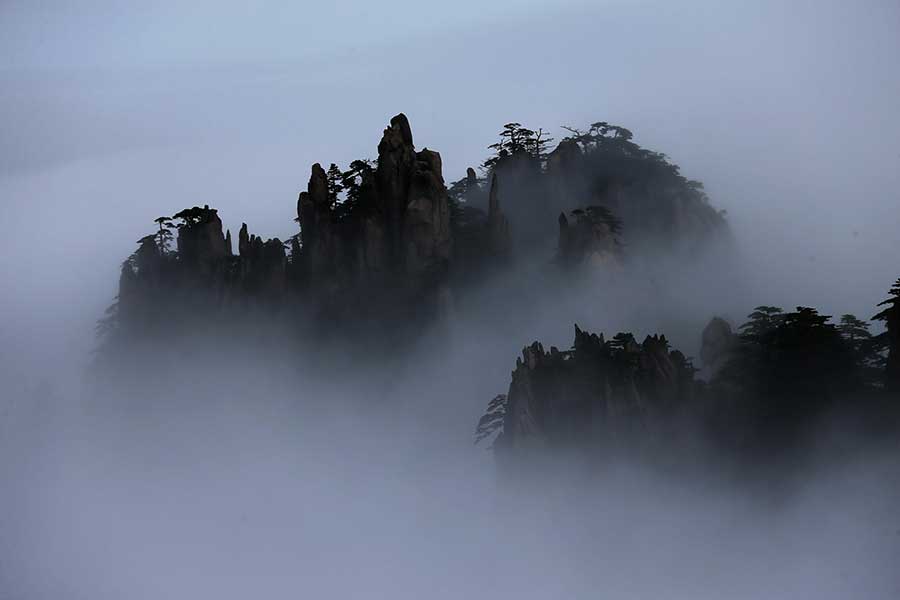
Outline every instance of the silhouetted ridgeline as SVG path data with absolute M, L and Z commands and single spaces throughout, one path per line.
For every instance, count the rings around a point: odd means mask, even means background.
M 416 152 L 408 119 L 399 113 L 384 131 L 375 161 L 354 160 L 347 170 L 313 164 L 308 184 L 296 203 L 299 233 L 287 240 L 264 239 L 241 226 L 236 245 L 213 207 L 194 207 L 157 220 L 157 231 L 138 241 L 139 247 L 122 266 L 119 298 L 99 325 L 108 345 L 180 332 L 191 333 L 253 313 L 317 322 L 325 331 L 340 326 L 365 327 L 402 321 L 407 326 L 430 322 L 453 302 L 453 289 L 487 280 L 490 274 L 517 261 L 556 261 L 566 267 L 595 264 L 622 266 L 626 239 L 628 252 L 697 251 L 714 238 L 728 235 L 724 219 L 708 202 L 699 183 L 685 179 L 664 155 L 639 148 L 625 129 L 598 122 L 585 132 L 575 130 L 550 153 L 545 136 L 514 123 L 506 125 L 493 155 L 483 165 L 486 176 L 480 179 L 473 169 L 446 189 L 439 153 L 425 148 Z
M 481 421 L 476 435 L 478 441 L 500 430 L 494 445 L 496 449 L 513 450 L 534 447 L 580 447 L 608 441 L 644 424 L 650 418 L 667 414 L 692 403 L 699 383 L 695 381 L 693 367 L 678 350 L 671 351 L 665 336 L 649 336 L 640 344 L 629 334 L 619 334 L 607 341 L 603 336 L 584 332 L 576 326 L 572 350 L 560 351 L 552 346 L 548 353 L 538 341 L 524 349 L 513 373 L 508 395 L 496 397 Z
M 476 428 L 476 443 L 494 436 L 494 450 L 506 465 L 528 465 L 527 458 L 553 450 L 572 450 L 595 457 L 608 450 L 652 447 L 667 454 L 679 446 L 678 437 L 703 439 L 726 456 L 769 456 L 776 462 L 788 458 L 785 452 L 800 448 L 817 429 L 837 426 L 844 433 L 882 433 L 894 437 L 900 424 L 900 394 L 895 369 L 900 351 L 897 332 L 900 327 L 900 279 L 876 318 L 887 322 L 887 332 L 871 336 L 868 323 L 846 313 L 836 325 L 812 308 L 800 307 L 789 314 L 774 306 L 758 306 L 736 335 L 726 321 L 715 317 L 704 330 L 701 354 L 711 377 L 706 382 L 695 378 L 696 369 L 678 350 L 671 350 L 664 336 L 649 336 L 639 344 L 631 334 L 620 333 L 610 340 L 575 329 L 575 341 L 570 351 L 546 350 L 537 342 L 525 348 L 516 365 L 507 394 L 494 397 Z M 707 434 L 701 438 L 694 435 L 698 429 Z

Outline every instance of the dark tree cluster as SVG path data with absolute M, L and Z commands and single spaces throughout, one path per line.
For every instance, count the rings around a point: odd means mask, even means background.
M 879 335 L 876 341 L 876 346 L 887 350 L 885 385 L 893 393 L 900 394 L 900 279 L 898 279 L 891 288 L 889 292 L 889 298 L 878 304 L 886 307 L 872 318 L 884 323 L 886 330 L 883 334 Z
M 438 310 L 446 287 L 453 249 L 448 200 L 439 153 L 426 149 L 416 151 L 407 119 L 403 114 L 395 116 L 382 135 L 377 160 L 354 160 L 346 171 L 332 163 L 327 170 L 313 164 L 307 188 L 298 195 L 296 220 L 300 231 L 283 242 L 276 237 L 268 240 L 251 233 L 245 223 L 240 229 L 235 250 L 230 230 L 226 232 L 215 208 L 194 206 L 155 220 L 158 231 L 138 241 L 138 249 L 123 265 L 117 302 L 97 327 L 103 336 L 124 339 L 162 338 L 175 332 L 187 336 L 193 332 L 260 314 L 281 319 L 289 330 L 306 323 L 318 323 L 325 329 L 344 322 L 350 328 L 383 320 L 388 331 L 397 320 L 405 319 L 412 325 L 419 318 L 431 318 Z
M 641 204 L 658 189 L 694 189 L 662 155 L 640 149 L 627 129 L 602 123 L 566 138 L 552 150 L 547 132 L 512 122 L 504 126 L 480 177 L 471 167 L 463 178 L 445 187 L 440 154 L 429 149 L 416 150 L 408 120 L 400 113 L 384 131 L 374 160 L 355 160 L 347 167 L 313 165 L 308 183 L 297 199 L 298 232 L 284 241 L 254 236 L 244 223 L 234 241 L 213 208 L 194 206 L 155 220 L 156 231 L 138 241 L 139 247 L 123 266 L 117 303 L 97 327 L 105 336 L 151 334 L 174 329 L 189 334 L 190 326 L 162 327 L 170 322 L 205 324 L 214 319 L 237 319 L 246 311 L 320 323 L 325 331 L 339 325 L 356 332 L 360 324 L 384 323 L 384 329 L 397 330 L 391 323 L 404 322 L 411 329 L 445 312 L 448 301 L 468 287 L 489 283 L 496 272 L 517 261 L 550 261 L 557 240 L 560 264 L 618 265 L 625 248 L 640 248 L 640 236 L 654 230 L 663 239 L 699 240 L 712 235 L 724 223 L 705 201 L 693 207 L 659 194 L 650 210 Z M 681 225 L 708 221 L 709 227 L 658 227 L 652 222 L 667 214 Z
M 500 140 L 493 144 L 487 147 L 496 153 L 484 161 L 482 167 L 490 169 L 506 159 L 514 157 L 525 157 L 542 163 L 547 160 L 549 143 L 553 141 L 543 129 L 533 130 L 527 128 L 518 123 L 506 123 L 499 134 Z
M 629 246 L 640 252 L 646 247 L 661 245 L 695 252 L 711 240 L 726 235 L 724 214 L 712 208 L 701 183 L 684 177 L 677 166 L 664 154 L 643 148 L 633 141 L 633 133 L 626 128 L 604 122 L 593 123 L 587 130 L 565 127 L 569 134 L 551 150 L 551 140 L 543 129 L 530 129 L 514 121 L 505 125 L 499 136 L 499 141 L 489 146 L 493 153 L 482 165 L 487 181 L 497 177 L 501 185 L 500 199 L 512 231 L 513 253 L 518 254 L 553 237 L 552 219 L 561 213 L 568 214 L 575 210 L 601 206 L 627 226 Z M 454 184 L 461 192 L 468 184 L 467 178 Z M 467 218 L 459 210 L 453 216 Z
M 492 399 L 476 430 L 476 443 L 495 436 L 495 452 L 505 457 L 527 454 L 525 449 L 575 446 L 581 450 L 605 448 L 624 439 L 647 443 L 686 414 L 694 428 L 708 432 L 708 440 L 731 457 L 770 455 L 787 456 L 829 419 L 850 427 L 874 428 L 895 433 L 900 425 L 900 400 L 891 358 L 897 356 L 896 326 L 900 304 L 900 280 L 875 318 L 889 324 L 886 332 L 873 337 L 868 323 L 851 314 L 842 315 L 837 324 L 811 307 L 799 307 L 789 313 L 776 306 L 757 306 L 735 335 L 721 319 L 714 319 L 704 336 L 704 346 L 714 338 L 733 337 L 733 341 L 716 339 L 717 352 L 703 348 L 704 359 L 717 364 L 716 374 L 708 382 L 697 380 L 692 363 L 677 351 L 670 351 L 665 337 L 649 337 L 639 344 L 630 333 L 621 333 L 609 340 L 576 329 L 575 343 L 569 351 L 545 350 L 536 341 L 517 361 L 508 393 Z
M 671 349 L 665 336 L 648 336 L 640 343 L 629 333 L 621 333 L 610 339 L 583 331 L 576 324 L 573 348 L 562 352 L 553 346 L 547 352 L 538 341 L 525 349 L 517 361 L 508 392 L 492 400 L 476 431 L 476 443 L 495 435 L 494 447 L 498 452 L 510 454 L 522 449 L 540 449 L 550 447 L 584 448 L 602 446 L 612 439 L 638 432 L 655 420 L 693 404 L 698 389 L 692 364 L 681 352 Z

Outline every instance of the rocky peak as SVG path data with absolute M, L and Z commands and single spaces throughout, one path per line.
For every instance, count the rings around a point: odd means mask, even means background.
M 250 250 L 250 239 L 248 231 L 247 223 L 243 223 L 239 231 L 239 240 L 238 245 L 239 251 L 239 255 L 243 257 L 248 255 Z
M 177 243 L 178 253 L 186 263 L 207 264 L 223 259 L 226 255 L 226 248 L 225 239 L 222 229 L 222 223 L 215 209 L 211 209 L 206 204 L 203 208 L 195 207 L 178 212 L 174 217 L 183 221 L 178 230 Z
M 416 168 L 416 158 L 410 126 L 406 116 L 401 113 L 391 119 L 390 124 L 384 131 L 382 139 L 378 146 L 378 155 L 376 173 L 376 180 L 378 204 L 384 218 L 388 244 L 389 264 L 396 266 L 401 263 L 403 254 L 402 227 L 412 175 Z
M 439 154 L 426 148 L 415 155 L 416 159 L 413 171 L 409 174 L 410 186 L 406 193 L 403 217 L 403 240 L 405 247 L 405 267 L 408 274 L 417 275 L 437 269 L 446 270 L 452 248 L 450 225 L 449 203 L 442 173 L 441 158 Z
M 328 191 L 327 176 L 325 171 L 318 162 L 311 166 L 311 175 L 308 184 L 308 190 L 309 198 L 313 205 L 320 210 L 325 208 L 329 208 L 330 203 L 328 195 Z
M 478 185 L 478 181 L 476 172 L 472 167 L 468 167 L 466 171 L 466 177 L 467 189 L 470 189 Z
M 733 332 L 731 325 L 725 320 L 719 317 L 713 317 L 703 330 L 701 340 L 700 356 L 707 374 L 711 376 L 718 372 L 731 356 L 737 344 L 737 337 Z
M 332 219 L 332 203 L 329 197 L 326 171 L 316 162 L 312 167 L 306 191 L 300 193 L 298 200 L 298 220 L 301 230 L 301 237 L 307 265 L 313 275 L 319 277 L 324 273 L 333 270 L 336 250 Z

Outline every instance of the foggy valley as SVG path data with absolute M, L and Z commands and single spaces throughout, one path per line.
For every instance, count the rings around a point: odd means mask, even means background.
M 423 5 L 405 0 L 326 6 L 278 2 L 221 6 L 204 0 L 187 6 L 165 1 L 140 9 L 106 1 L 75 8 L 13 1 L 0 6 L 0 277 L 0 484 L 0 600 L 43 598 L 895 598 L 900 596 L 900 181 L 900 71 L 900 8 L 893 2 L 836 3 L 496 2 Z

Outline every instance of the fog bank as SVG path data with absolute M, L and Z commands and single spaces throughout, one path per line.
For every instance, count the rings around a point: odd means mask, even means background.
M 375 597 L 454 597 L 891 598 L 900 596 L 897 449 L 860 440 L 855 451 L 812 457 L 808 470 L 776 490 L 737 485 L 725 474 L 679 478 L 653 464 L 618 463 L 575 485 L 566 466 L 535 473 L 534 486 L 510 492 L 498 483 L 492 453 L 472 445 L 472 431 L 488 399 L 506 390 L 517 353 L 535 339 L 567 348 L 574 323 L 597 332 L 666 333 L 676 347 L 696 356 L 701 324 L 717 313 L 737 324 L 757 304 L 817 306 L 824 314 L 870 316 L 899 272 L 900 134 L 899 8 L 895 2 L 766 2 L 739 7 L 710 2 L 568 3 L 561 7 L 511 0 L 498 4 L 433 7 L 407 2 L 327 8 L 271 3 L 255 11 L 202 4 L 189 10 L 164 1 L 139 11 L 99 1 L 74 11 L 10 1 L 0 8 L 0 274 L 6 292 L 0 296 L 0 597 L 20 598 Z M 264 237 L 293 235 L 296 194 L 308 181 L 309 165 L 372 157 L 382 126 L 400 110 L 410 117 L 417 147 L 440 151 L 448 184 L 484 159 L 502 124 L 513 120 L 563 136 L 559 127 L 604 120 L 630 128 L 641 146 L 667 153 L 687 177 L 703 181 L 714 205 L 727 211 L 739 259 L 670 267 L 559 289 L 543 264 L 528 266 L 466 300 L 465 308 L 386 368 L 272 346 L 260 351 L 223 345 L 204 355 L 181 349 L 178 369 L 124 391 L 99 390 L 83 377 L 95 346 L 94 323 L 115 295 L 120 264 L 159 217 L 196 204 L 214 206 L 234 234 L 243 221 Z M 531 306 L 517 304 L 515 290 L 544 286 L 547 293 Z

